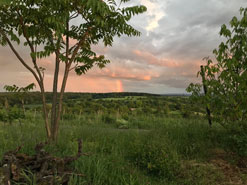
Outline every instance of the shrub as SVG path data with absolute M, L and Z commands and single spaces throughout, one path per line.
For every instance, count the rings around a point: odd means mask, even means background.
M 0 121 L 6 123 L 8 120 L 8 115 L 6 111 L 4 110 L 0 110 Z
M 128 129 L 129 128 L 129 124 L 128 121 L 127 121 L 124 119 L 118 119 L 116 120 L 117 126 L 117 128 L 122 129 Z
M 232 150 L 238 154 L 240 156 L 246 157 L 247 155 L 247 126 L 245 122 L 245 124 L 237 123 L 234 127 L 233 125 L 229 128 L 228 126 L 228 142 L 227 142 L 230 146 L 231 150 Z M 238 126 L 241 125 L 241 127 Z
M 180 166 L 179 158 L 176 152 L 171 147 L 171 145 L 161 141 L 159 137 L 155 136 L 153 136 L 149 134 L 141 140 L 137 140 L 132 144 L 130 146 L 130 150 L 129 159 L 136 165 L 147 172 L 147 173 L 151 175 L 160 177 L 161 176 L 169 180 L 174 179 L 179 172 Z
M 75 114 L 69 113 L 64 113 L 66 114 L 62 114 L 64 115 L 62 116 L 64 120 L 72 120 L 76 118 Z
M 109 114 L 103 114 L 102 117 L 102 122 L 108 124 L 112 124 L 116 123 L 116 119 L 113 115 Z

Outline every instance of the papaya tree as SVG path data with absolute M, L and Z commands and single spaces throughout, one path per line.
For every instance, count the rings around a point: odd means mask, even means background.
M 112 0 L 17 0 L 6 3 L 0 4 L 0 42 L 2 46 L 8 45 L 18 60 L 27 70 L 31 72 L 37 83 L 41 91 L 45 124 L 46 131 L 48 139 L 56 140 L 58 135 L 60 117 L 62 109 L 63 96 L 66 88 L 67 80 L 71 71 L 74 70 L 79 75 L 84 74 L 95 65 L 102 68 L 109 62 L 103 55 L 98 55 L 92 50 L 92 45 L 97 45 L 100 41 L 106 46 L 112 46 L 114 37 L 123 35 L 132 36 L 139 36 L 140 32 L 132 27 L 128 22 L 133 16 L 145 12 L 146 8 L 142 5 L 127 7 L 122 5 L 130 0 L 122 0 L 118 1 Z M 54 63 L 53 88 L 52 92 L 53 94 L 51 120 L 48 119 L 48 113 L 46 109 L 46 100 L 44 79 L 45 69 L 41 67 L 42 58 L 48 57 L 52 55 L 55 56 Z M 21 47 L 27 47 L 30 58 L 28 60 L 19 54 L 17 49 L 17 45 Z M 58 78 L 61 71 L 61 66 L 64 66 L 61 89 L 58 94 Z
M 233 17 L 230 23 L 230 28 L 223 24 L 220 31 L 220 35 L 224 37 L 225 42 L 221 43 L 218 48 L 213 51 L 216 61 L 206 57 L 207 65 L 201 67 L 201 70 L 198 74 L 203 77 L 202 84 L 190 84 L 187 91 L 192 93 L 191 99 L 192 98 L 212 112 L 212 119 L 217 121 L 225 127 L 231 125 L 246 126 L 247 116 L 247 41 L 247 8 L 240 8 L 240 18 Z M 202 87 L 206 88 L 206 93 L 202 93 Z

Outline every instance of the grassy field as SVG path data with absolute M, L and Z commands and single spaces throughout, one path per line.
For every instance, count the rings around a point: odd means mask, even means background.
M 46 150 L 57 156 L 65 156 L 77 154 L 77 141 L 80 137 L 83 141 L 83 152 L 91 155 L 81 157 L 71 165 L 75 173 L 70 180 L 71 185 L 165 185 L 225 185 L 230 184 L 234 185 L 247 183 L 246 168 L 238 164 L 243 163 L 243 159 L 236 155 L 233 149 L 231 141 L 226 130 L 216 124 L 215 123 L 211 129 L 204 119 L 188 119 L 163 116 L 152 116 L 147 115 L 131 116 L 126 120 L 112 117 L 105 119 L 105 116 L 100 114 L 93 114 L 89 115 L 84 115 L 80 118 L 63 121 L 60 127 L 60 133 L 58 143 L 55 145 L 46 146 Z M 25 144 L 21 152 L 29 154 L 34 154 L 34 145 L 41 141 L 45 141 L 45 132 L 42 120 L 37 116 L 35 120 L 26 120 L 21 126 L 17 123 L 10 125 L 0 123 L 0 159 L 6 151 L 15 149 L 18 145 Z M 83 177 L 75 175 L 84 173 Z M 30 179 L 36 179 L 31 175 Z M 30 181 L 30 185 L 36 183 Z

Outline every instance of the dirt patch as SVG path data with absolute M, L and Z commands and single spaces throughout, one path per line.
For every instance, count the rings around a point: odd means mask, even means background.
M 225 184 L 228 185 L 247 185 L 247 175 L 246 160 L 238 157 L 238 156 L 233 153 L 229 153 L 225 151 L 222 149 L 214 149 L 212 152 L 212 158 L 208 161 L 210 162 L 208 163 L 213 165 L 224 174 Z
M 210 185 L 247 185 L 247 173 L 246 160 L 239 157 L 233 153 L 229 153 L 220 148 L 210 151 L 211 156 L 209 160 L 203 162 L 195 160 L 183 161 L 183 166 L 182 164 L 183 172 L 181 175 L 182 183 L 180 184 L 193 185 L 197 184 Z

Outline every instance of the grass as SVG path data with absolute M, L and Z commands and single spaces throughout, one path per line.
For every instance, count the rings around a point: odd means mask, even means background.
M 200 185 L 227 184 L 229 180 L 224 171 L 218 166 L 211 162 L 214 149 L 222 149 L 224 152 L 229 150 L 226 138 L 228 133 L 220 127 L 216 125 L 210 128 L 205 120 L 200 120 L 147 116 L 129 117 L 127 121 L 128 129 L 119 129 L 117 121 L 117 117 L 112 123 L 103 123 L 100 115 L 90 115 L 79 120 L 69 120 L 61 122 L 59 139 L 57 145 L 53 146 L 49 146 L 45 149 L 56 156 L 65 156 L 77 154 L 77 138 L 83 139 L 83 152 L 90 153 L 90 156 L 83 156 L 73 163 L 72 167 L 75 173 L 70 180 L 70 185 L 142 185 L 146 184 L 155 185 Z M 28 121 L 21 126 L 19 124 L 7 125 L 0 124 L 0 159 L 5 152 L 14 149 L 21 144 L 25 144 L 21 152 L 29 154 L 33 154 L 35 144 L 45 140 L 45 132 L 42 120 Z M 241 180 L 247 177 L 243 172 L 235 175 Z M 82 173 L 84 177 L 77 176 L 76 173 Z

